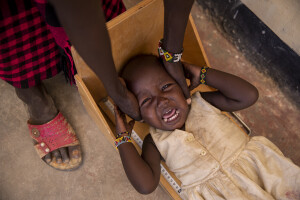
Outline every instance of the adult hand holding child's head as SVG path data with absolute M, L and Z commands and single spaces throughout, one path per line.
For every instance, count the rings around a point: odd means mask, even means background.
M 125 113 L 132 118 L 138 121 L 141 120 L 141 117 L 138 103 L 136 98 L 133 94 L 132 92 L 131 92 L 127 89 L 125 81 L 120 77 L 119 76 L 120 83 L 118 87 L 118 89 L 109 91 L 110 94 L 109 94 L 112 98 L 117 106 L 119 107 L 121 111 Z
M 188 103 L 190 102 L 190 91 L 187 85 L 185 75 L 183 68 L 183 64 L 179 61 L 180 62 L 175 62 L 171 63 L 164 60 L 163 59 L 163 64 L 166 70 L 169 74 L 178 84 L 181 88 Z

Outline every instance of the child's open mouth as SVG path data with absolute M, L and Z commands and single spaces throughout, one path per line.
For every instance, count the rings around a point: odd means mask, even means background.
M 165 112 L 164 111 L 163 118 L 164 122 L 171 122 L 175 121 L 178 117 L 179 115 L 179 111 L 177 109 L 173 108 L 174 109 L 170 109 Z

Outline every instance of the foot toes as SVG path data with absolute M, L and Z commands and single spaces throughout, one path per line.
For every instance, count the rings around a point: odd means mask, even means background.
M 62 158 L 60 153 L 59 150 L 54 150 L 52 153 L 52 157 L 53 155 L 52 160 L 55 161 L 55 159 L 58 164 L 62 163 Z
M 63 147 L 65 148 L 60 148 L 59 150 L 62 158 L 62 162 L 64 163 L 68 163 L 70 159 L 69 158 L 67 151 L 67 148 Z
M 45 162 L 50 163 L 52 159 L 51 158 L 51 153 L 47 153 L 49 154 L 45 155 L 43 159 L 45 160 L 43 161 L 47 161 Z
M 68 147 L 68 148 L 70 159 L 77 159 L 81 157 L 81 153 L 80 146 L 78 145 L 74 146 L 72 146 Z

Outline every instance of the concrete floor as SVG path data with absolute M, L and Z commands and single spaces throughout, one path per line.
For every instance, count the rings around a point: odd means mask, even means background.
M 0 199 L 6 200 L 33 199 L 87 199 L 91 200 L 96 199 L 152 199 L 166 200 L 170 197 L 159 187 L 150 195 L 145 196 L 137 193 L 130 184 L 123 170 L 120 159 L 118 154 L 101 133 L 86 112 L 81 102 L 76 86 L 65 83 L 63 73 L 53 78 L 45 81 L 46 88 L 53 98 L 58 108 L 73 126 L 80 140 L 84 154 L 84 163 L 78 170 L 69 172 L 58 171 L 49 167 L 40 160 L 32 146 L 32 141 L 29 136 L 26 124 L 28 117 L 25 107 L 17 97 L 12 86 L 0 80 L 0 160 Z M 198 5 L 194 5 L 192 13 L 209 60 L 212 67 L 236 74 L 250 81 L 258 88 L 260 95 L 258 102 L 253 106 L 238 113 L 251 128 L 254 135 L 262 135 L 267 137 L 279 147 L 287 157 L 291 158 L 296 164 L 300 165 L 299 129 L 300 131 L 300 111 L 285 96 L 271 79 L 262 74 L 250 63 L 246 60 L 245 56 L 223 38 L 209 18 Z M 127 6 L 134 5 L 135 1 L 129 0 Z

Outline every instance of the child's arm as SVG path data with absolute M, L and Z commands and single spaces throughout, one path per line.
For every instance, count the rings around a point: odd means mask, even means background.
M 129 180 L 135 189 L 140 193 L 144 194 L 148 194 L 154 191 L 159 184 L 160 174 L 160 154 L 153 142 L 152 138 L 150 134 L 145 137 L 142 150 L 142 155 L 140 156 L 133 144 L 128 142 L 124 143 L 119 146 L 119 151 L 123 166 L 126 174 Z M 115 109 L 116 129 L 117 133 L 121 133 L 125 131 L 131 132 L 133 125 L 130 121 L 127 125 L 125 116 L 119 109 Z M 132 124 L 131 127 L 129 124 Z
M 221 110 L 226 111 L 234 111 L 243 109 L 248 107 L 255 103 L 258 98 L 258 91 L 253 85 L 246 81 L 238 77 L 231 74 L 220 71 L 215 69 L 209 68 L 206 75 L 206 84 L 219 90 L 215 92 L 207 92 L 201 93 L 201 96 L 207 101 L 213 105 Z M 185 62 L 185 68 L 189 75 L 193 80 L 192 87 L 195 87 L 200 84 L 200 72 L 201 68 L 194 65 L 186 64 Z

